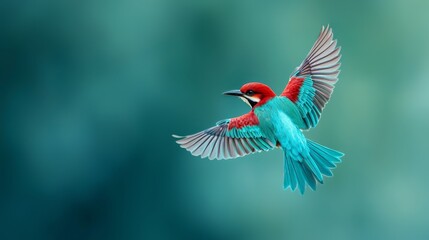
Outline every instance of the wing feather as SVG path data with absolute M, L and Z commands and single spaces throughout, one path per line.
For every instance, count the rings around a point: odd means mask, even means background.
M 208 157 L 210 160 L 215 159 L 229 159 L 244 156 L 252 153 L 271 150 L 275 147 L 265 136 L 259 127 L 256 125 L 243 126 L 239 125 L 235 122 L 231 125 L 231 121 L 236 121 L 256 123 L 258 122 L 254 114 L 247 114 L 238 118 L 225 120 L 218 122 L 216 126 L 192 135 L 184 136 L 179 136 L 173 135 L 174 137 L 179 138 L 176 142 L 183 148 L 191 152 L 191 154 L 195 156 Z
M 333 91 L 335 83 L 338 81 L 338 76 L 340 72 L 341 47 L 337 47 L 337 40 L 333 40 L 333 34 L 332 30 L 329 26 L 322 28 L 318 38 L 302 63 L 292 75 L 287 86 L 281 95 L 286 97 L 295 103 L 299 110 L 302 118 L 305 123 L 304 129 L 315 127 L 319 120 L 324 107 L 329 100 Z

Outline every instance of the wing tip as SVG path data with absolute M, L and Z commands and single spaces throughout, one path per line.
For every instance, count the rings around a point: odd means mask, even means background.
M 332 28 L 329 23 L 328 23 L 325 28 L 325 25 L 322 25 L 322 31 L 328 31 L 329 29 L 333 29 Z
M 170 135 L 174 138 L 179 139 L 181 139 L 185 137 L 183 136 L 177 135 L 175 134 Z

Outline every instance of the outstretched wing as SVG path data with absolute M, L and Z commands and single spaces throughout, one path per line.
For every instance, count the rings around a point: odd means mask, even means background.
M 290 78 L 288 84 L 281 95 L 288 98 L 297 105 L 307 129 L 316 126 L 319 120 L 324 107 L 330 98 L 334 88 L 334 84 L 338 81 L 339 70 L 340 66 L 340 47 L 337 47 L 337 40 L 333 40 L 333 36 L 332 29 L 328 26 L 326 29 L 322 26 L 322 31 L 307 56 Z
M 195 156 L 208 157 L 210 160 L 215 159 L 229 159 L 244 156 L 255 152 L 268 151 L 274 148 L 275 146 L 264 134 L 258 126 L 259 122 L 257 116 L 252 112 L 239 117 L 220 121 L 213 127 L 195 134 L 182 137 L 174 135 L 172 136 L 180 139 L 176 141 L 180 146 L 190 152 Z

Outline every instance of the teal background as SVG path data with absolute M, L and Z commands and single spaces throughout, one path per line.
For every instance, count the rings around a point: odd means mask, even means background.
M 230 1 L 168 0 L 6 1 L 0 2 L 0 239 L 429 239 L 428 141 L 429 131 L 429 59 L 428 0 L 364 1 Z M 246 82 L 259 81 L 268 84 L 278 93 L 282 91 L 291 72 L 300 64 L 315 40 L 322 25 L 332 25 L 343 54 L 340 80 L 317 128 L 305 133 L 308 138 L 346 153 L 343 162 L 316 192 L 308 191 L 303 195 L 282 190 L 283 166 L 282 153 L 278 150 L 227 161 L 211 161 L 194 157 L 176 145 L 170 134 L 190 134 L 212 126 L 218 120 L 240 115 L 250 110 L 241 100 L 220 95 L 223 91 L 236 89 Z

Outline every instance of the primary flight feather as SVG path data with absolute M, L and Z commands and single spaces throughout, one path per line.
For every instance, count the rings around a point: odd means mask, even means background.
M 240 157 L 256 152 L 267 151 L 278 147 L 284 151 L 284 189 L 290 188 L 293 192 L 297 187 L 303 194 L 307 185 L 315 191 L 317 182 L 323 183 L 323 176 L 332 176 L 331 169 L 335 168 L 337 163 L 341 162 L 341 157 L 345 154 L 321 145 L 305 138 L 301 130 L 316 127 L 322 112 L 332 93 L 340 71 L 340 49 L 337 45 L 337 40 L 333 39 L 332 29 L 328 26 L 322 29 L 320 34 L 310 51 L 302 63 L 292 74 L 287 85 L 281 94 L 277 96 L 270 87 L 264 84 L 255 82 L 245 84 L 238 90 L 228 91 L 223 94 L 239 97 L 251 107 L 250 112 L 239 117 L 218 121 L 215 126 L 206 130 L 187 136 L 175 136 L 178 144 L 196 156 L 212 159 L 228 159 Z

